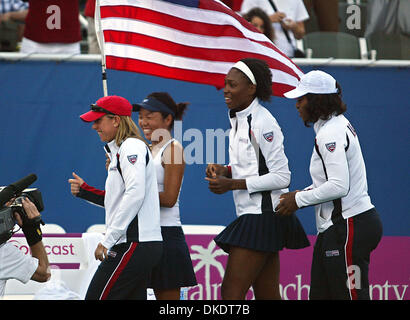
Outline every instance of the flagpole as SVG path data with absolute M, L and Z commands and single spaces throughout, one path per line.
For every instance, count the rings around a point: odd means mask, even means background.
M 106 66 L 106 60 L 104 48 L 104 36 L 101 23 L 100 4 L 100 0 L 96 0 L 95 12 L 94 16 L 95 24 L 95 28 L 97 39 L 98 44 L 100 49 L 101 55 L 102 77 L 102 81 L 104 96 L 108 95 L 107 83 Z

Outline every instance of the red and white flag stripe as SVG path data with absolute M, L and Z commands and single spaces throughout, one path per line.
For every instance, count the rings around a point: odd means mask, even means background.
M 303 72 L 285 55 L 251 25 L 242 18 L 219 1 L 211 0 L 174 0 L 170 1 L 156 0 L 100 0 L 101 26 L 104 37 L 104 52 L 106 59 L 107 68 L 136 72 L 192 82 L 209 84 L 221 89 L 224 85 L 224 77 L 234 63 L 244 58 L 251 57 L 265 60 L 271 69 L 274 83 L 273 88 L 275 95 L 280 96 L 285 92 L 294 88 Z

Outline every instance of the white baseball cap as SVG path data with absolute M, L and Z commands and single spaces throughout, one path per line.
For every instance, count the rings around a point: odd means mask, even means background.
M 318 94 L 333 94 L 338 92 L 336 85 L 336 80 L 330 75 L 322 71 L 318 70 L 313 70 L 302 76 L 299 83 L 296 88 L 283 94 L 284 96 L 291 99 L 298 98 L 309 93 Z

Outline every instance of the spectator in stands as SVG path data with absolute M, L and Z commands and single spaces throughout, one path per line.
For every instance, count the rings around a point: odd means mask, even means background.
M 256 7 L 257 8 L 253 8 L 246 13 L 243 17 L 258 29 L 261 33 L 265 34 L 265 36 L 273 42 L 274 40 L 274 33 L 273 29 L 272 24 L 269 17 L 266 13 L 266 12 L 261 9 Z
M 259 7 L 269 15 L 270 19 L 273 24 L 275 37 L 274 43 L 279 48 L 289 57 L 294 57 L 296 48 L 296 43 L 295 39 L 301 39 L 305 34 L 305 30 L 304 21 L 309 18 L 308 12 L 307 12 L 302 0 L 244 0 L 241 7 L 241 13 L 244 14 L 251 9 L 255 7 Z
M 25 53 L 55 53 L 76 54 L 80 54 L 81 29 L 79 19 L 79 1 L 53 0 L 28 0 L 29 4 L 29 11 L 26 20 L 26 26 L 20 52 Z
M 35 205 L 29 199 L 25 198 L 22 201 L 23 208 L 27 214 L 28 219 L 22 220 L 19 214 L 15 213 L 15 217 L 19 226 L 21 227 L 29 245 L 31 254 L 26 255 L 20 251 L 12 242 L 5 242 L 9 239 L 4 239 L 0 240 L 0 299 L 4 294 L 6 281 L 10 279 L 16 279 L 26 284 L 30 279 L 39 282 L 45 282 L 49 280 L 51 275 L 48 258 L 42 240 L 42 235 L 40 226 L 40 222 L 34 220 L 41 215 Z
M 367 24 L 365 33 L 365 37 L 369 37 L 372 33 L 395 34 L 402 34 L 410 36 L 410 1 L 406 0 L 374 0 L 367 2 Z
M 193 286 L 197 284 L 187 243 L 182 229 L 179 206 L 179 196 L 185 171 L 184 152 L 182 145 L 170 135 L 174 125 L 174 120 L 181 120 L 188 103 L 176 103 L 167 92 L 155 92 L 150 94 L 139 104 L 134 105 L 139 111 L 138 123 L 144 134 L 145 138 L 151 142 L 151 149 L 156 170 L 160 204 L 160 215 L 161 231 L 163 239 L 163 253 L 160 263 L 153 270 L 149 287 L 154 289 L 155 296 L 159 300 L 180 300 L 180 288 Z
M 310 171 L 313 184 L 304 189 L 282 194 L 277 209 L 280 215 L 293 214 L 297 209 L 309 206 L 315 206 L 318 235 L 314 248 L 311 272 L 310 299 L 329 300 L 340 299 L 349 300 L 364 299 L 369 300 L 369 281 L 368 277 L 370 254 L 377 246 L 382 236 L 382 225 L 378 214 L 368 194 L 368 190 L 365 165 L 356 131 L 344 115 L 347 109 L 342 99 L 341 87 L 331 75 L 315 69 L 304 75 L 295 89 L 285 93 L 285 97 L 296 99 L 296 107 L 302 120 L 307 127 L 312 125 L 315 132 L 314 147 L 310 162 Z
M 20 0 L 0 0 L 0 22 L 4 22 L 12 20 L 24 21 L 27 15 L 28 11 L 28 4 Z
M 264 60 L 246 58 L 236 63 L 226 75 L 224 92 L 225 102 L 229 110 L 229 117 L 231 128 L 229 139 L 229 165 L 209 164 L 206 169 L 206 179 L 209 183 L 210 192 L 222 194 L 232 190 L 236 209 L 237 218 L 215 237 L 216 244 L 229 254 L 221 289 L 223 300 L 244 299 L 248 290 L 252 285 L 256 299 L 280 299 L 279 282 L 279 251 L 285 248 L 297 249 L 308 246 L 309 242 L 299 221 L 295 215 L 283 219 L 274 213 L 275 204 L 281 194 L 287 191 L 290 181 L 290 172 L 288 166 L 288 160 L 284 152 L 282 132 L 276 120 L 268 110 L 261 105 L 259 101 L 268 101 L 272 93 L 272 73 Z
M 20 0 L 0 0 L 0 51 L 16 51 L 17 47 L 17 43 L 20 42 L 24 31 L 24 22 L 28 12 L 28 4 Z
M 310 16 L 313 10 L 317 18 L 318 27 L 319 31 L 330 32 L 339 32 L 339 26 L 340 20 L 338 12 L 339 8 L 339 0 L 304 0 L 305 6 Z
M 88 47 L 88 53 L 91 54 L 98 54 L 100 53 L 100 49 L 98 44 L 96 32 L 95 27 L 94 12 L 95 14 L 95 6 L 96 0 L 87 0 L 84 12 L 85 17 L 86 16 L 88 23 L 87 37 Z

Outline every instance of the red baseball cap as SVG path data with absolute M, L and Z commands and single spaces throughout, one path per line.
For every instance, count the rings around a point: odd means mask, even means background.
M 91 105 L 91 110 L 79 116 L 84 122 L 92 122 L 98 119 L 107 114 L 117 115 L 122 116 L 131 116 L 133 107 L 130 102 L 126 99 L 122 97 L 113 95 L 114 96 L 107 96 L 103 97 L 96 101 L 96 103 Z

